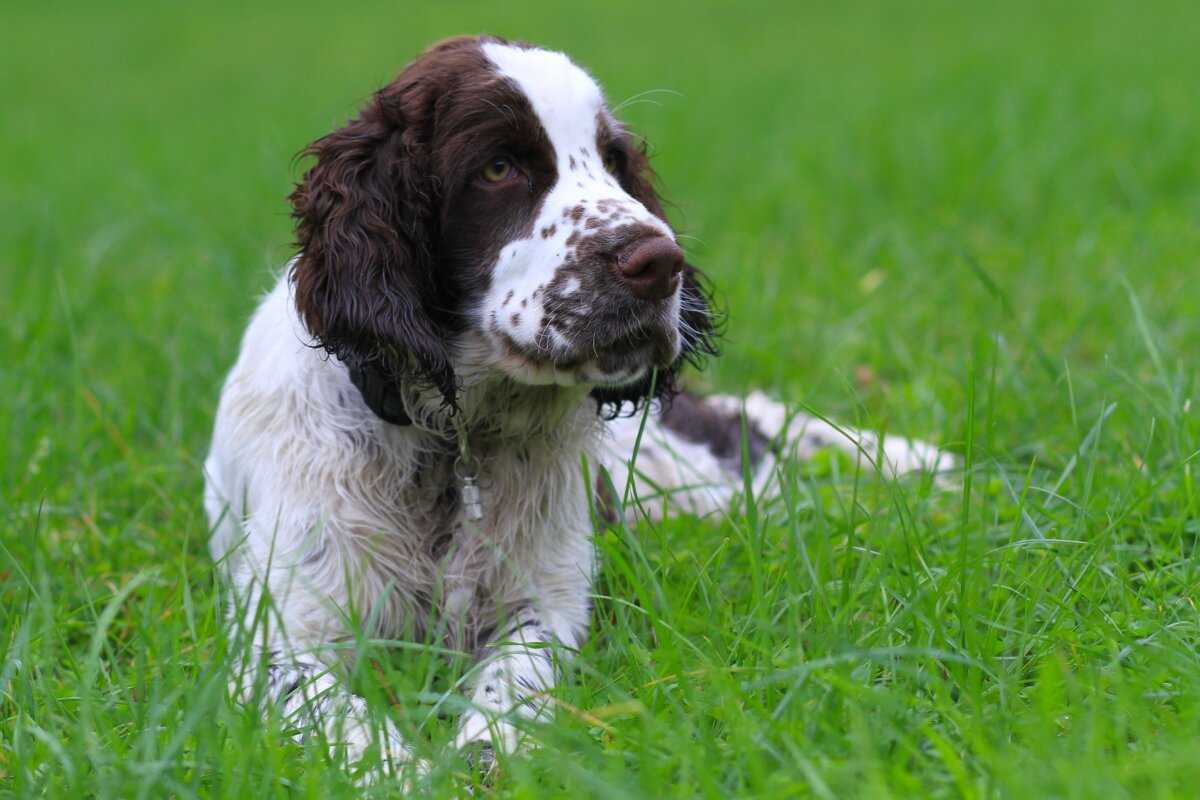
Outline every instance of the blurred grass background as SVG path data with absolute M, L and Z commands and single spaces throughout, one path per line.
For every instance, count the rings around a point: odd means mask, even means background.
M 220 384 L 257 297 L 291 253 L 286 196 L 301 170 L 293 154 L 339 123 L 428 43 L 458 33 L 489 32 L 564 50 L 593 72 L 630 126 L 646 136 L 689 254 L 717 281 L 730 311 L 725 356 L 693 384 L 736 391 L 758 386 L 842 420 L 923 436 L 972 454 L 972 483 L 950 494 L 859 483 L 842 473 L 795 472 L 793 504 L 772 518 L 688 524 L 601 542 L 612 596 L 666 586 L 646 620 L 608 601 L 570 702 L 643 703 L 640 726 L 588 737 L 514 770 L 499 792 L 641 796 L 662 781 L 678 796 L 1191 796 L 1198 774 L 1195 564 L 1196 343 L 1200 337 L 1200 9 L 1192 2 L 868 2 L 835 6 L 808 2 L 535 4 L 12 2 L 0 6 L 0 387 L 0 629 L 10 637 L 0 678 L 0 788 L 24 796 L 278 793 L 329 797 L 341 778 L 296 746 L 256 762 L 274 743 L 219 702 L 219 600 L 207 568 L 200 471 Z M 648 692 L 676 670 L 722 675 L 682 700 Z M 577 754 L 578 776 L 561 785 L 542 771 L 558 751 Z M 912 685 L 870 653 L 916 659 Z M 157 722 L 161 716 L 189 731 L 176 747 Z M 102 608 L 123 588 L 130 590 L 102 626 Z

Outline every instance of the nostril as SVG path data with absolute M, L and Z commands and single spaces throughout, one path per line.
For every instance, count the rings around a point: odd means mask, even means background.
M 617 256 L 617 266 L 623 274 L 630 277 L 636 276 L 649 269 L 666 270 L 679 273 L 683 267 L 683 253 L 676 243 L 666 236 L 651 236 L 643 238 L 624 248 Z
M 677 277 L 684 269 L 684 256 L 678 245 L 667 236 L 651 236 L 639 240 L 617 254 L 616 265 L 621 276 L 636 296 L 650 300 L 661 300 L 673 293 L 678 283 Z

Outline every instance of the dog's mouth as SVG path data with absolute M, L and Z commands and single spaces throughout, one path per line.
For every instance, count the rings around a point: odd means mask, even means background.
M 503 332 L 498 335 L 505 351 L 501 359 L 503 367 L 517 378 L 536 383 L 544 382 L 619 386 L 636 381 L 652 369 L 669 367 L 678 357 L 681 345 L 677 321 L 666 322 L 658 319 L 620 324 L 610 319 L 574 317 L 569 324 L 551 318 L 539 332 L 532 345 L 519 342 Z

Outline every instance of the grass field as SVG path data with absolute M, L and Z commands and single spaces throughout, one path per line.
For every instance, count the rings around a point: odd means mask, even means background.
M 319 748 L 296 744 L 225 698 L 230 652 L 205 543 L 200 474 L 218 391 L 254 302 L 291 251 L 285 198 L 301 167 L 291 159 L 427 44 L 452 33 L 487 31 L 563 48 L 592 69 L 633 127 L 647 135 L 691 257 L 717 280 L 730 311 L 724 357 L 691 385 L 735 391 L 760 386 L 839 420 L 945 442 L 967 465 L 946 487 L 855 475 L 835 458 L 787 469 L 785 502 L 729 518 L 615 530 L 597 538 L 602 565 L 592 638 L 556 695 L 561 711 L 538 751 L 507 764 L 494 790 L 499 797 L 1099 797 L 1193 797 L 1200 791 L 1199 424 L 1196 347 L 1200 337 L 1200 8 L 1192 2 L 946 2 L 788 3 L 404 4 L 61 2 L 0 4 L 0 715 L 0 795 L 22 797 L 343 797 L 357 791 Z M 381 709 L 389 704 L 430 755 L 449 738 L 454 720 L 438 702 L 456 666 L 431 653 L 379 649 L 357 681 Z M 464 792 L 445 758 L 433 796 Z

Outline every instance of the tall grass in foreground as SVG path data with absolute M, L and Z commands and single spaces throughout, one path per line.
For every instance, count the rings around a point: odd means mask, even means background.
M 1197 430 L 1181 413 L 1148 425 L 1128 443 L 1112 435 L 1112 420 L 1122 402 L 1144 400 L 1144 390 L 1116 379 L 1102 407 L 1081 416 L 1074 450 L 1064 464 L 1005 466 L 972 440 L 970 493 L 966 472 L 939 484 L 928 477 L 891 481 L 855 472 L 836 454 L 781 469 L 781 498 L 726 519 L 618 526 L 600 534 L 595 633 L 553 696 L 559 722 L 531 731 L 543 745 L 527 757 L 506 762 L 494 790 L 502 796 L 646 797 L 651 796 L 1182 796 L 1195 776 L 1198 745 L 1194 699 L 1200 691 L 1194 587 L 1195 490 L 1191 479 Z M 206 566 L 186 559 L 147 566 L 104 587 L 84 584 L 79 595 L 56 588 L 62 568 L 49 558 L 45 525 L 24 533 L 41 543 L 24 565 L 5 551 L 15 590 L 4 617 L 9 640 L 1 675 L 7 731 L 3 763 L 9 788 L 18 796 L 339 796 L 357 791 L 318 743 L 296 744 L 273 716 L 270 725 L 228 701 L 226 685 L 236 655 L 221 626 L 223 599 Z M 391 708 L 422 753 L 443 767 L 428 779 L 439 793 L 462 793 L 464 769 L 444 749 L 461 705 L 453 690 L 466 662 L 436 649 L 363 641 L 354 682 L 381 710 Z M 970 395 L 986 398 L 996 386 L 981 380 Z

